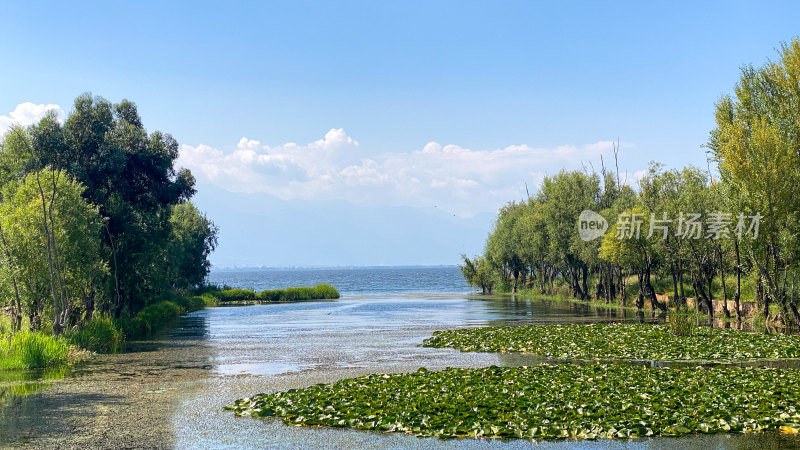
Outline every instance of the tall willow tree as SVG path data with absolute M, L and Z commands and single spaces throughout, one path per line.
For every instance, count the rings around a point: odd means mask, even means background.
M 554 176 L 545 178 L 538 197 L 547 220 L 545 224 L 549 238 L 548 247 L 550 261 L 557 261 L 570 281 L 574 297 L 582 299 L 589 299 L 588 278 L 589 270 L 596 261 L 597 248 L 599 244 L 595 241 L 587 242 L 581 240 L 575 230 L 581 211 L 597 207 L 601 191 L 599 177 L 595 174 L 590 175 L 575 171 L 571 172 L 563 171 Z
M 797 219 L 800 208 L 800 110 L 800 39 L 796 39 L 782 46 L 779 59 L 757 68 L 749 66 L 743 68 L 733 96 L 725 96 L 718 101 L 715 115 L 717 127 L 711 132 L 708 145 L 718 162 L 721 175 L 736 193 L 740 204 L 748 215 L 762 214 L 758 239 L 750 245 L 750 256 L 759 274 L 764 290 L 764 315 L 768 314 L 770 302 L 778 303 L 784 320 L 800 325 L 798 285 L 800 280 L 797 237 L 800 232 Z

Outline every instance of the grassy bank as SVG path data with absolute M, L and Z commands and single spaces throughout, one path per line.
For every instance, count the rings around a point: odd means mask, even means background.
M 549 439 L 580 438 L 631 438 L 649 436 L 677 436 L 692 433 L 749 432 L 778 429 L 795 433 L 800 425 L 800 391 L 794 388 L 800 381 L 800 371 L 757 368 L 697 368 L 685 369 L 624 365 L 585 364 L 525 367 L 494 367 L 471 369 L 450 368 L 436 373 L 422 369 L 415 373 L 367 376 L 238 400 L 229 408 L 239 415 L 260 417 L 277 416 L 289 425 L 345 427 L 367 430 L 410 433 L 420 436 Z
M 565 293 L 543 294 L 537 289 L 521 289 L 517 293 L 501 292 L 492 295 L 498 297 L 515 297 L 534 300 L 542 300 L 561 303 L 585 305 L 596 308 L 639 311 L 634 302 L 639 288 L 635 288 L 633 293 L 628 296 L 626 305 L 620 305 L 619 300 L 607 302 L 603 299 L 594 299 L 582 300 Z M 763 315 L 753 307 L 750 314 L 743 314 L 742 323 L 753 329 L 764 330 L 764 324 Z M 715 320 L 734 322 L 737 320 L 732 306 L 728 306 L 731 316 L 726 318 L 722 312 L 716 311 L 714 315 Z M 696 313 L 693 306 L 687 312 L 701 321 L 708 321 L 708 314 L 702 311 Z M 776 317 L 781 312 L 777 304 L 770 304 L 770 315 Z M 649 300 L 645 300 L 644 306 L 641 310 L 649 313 L 654 311 Z M 742 306 L 753 301 L 741 299 Z M 668 310 L 674 311 L 674 306 L 667 303 Z M 661 314 L 661 310 L 655 309 L 656 314 Z M 727 299 L 732 303 L 732 296 Z M 714 297 L 714 301 L 721 300 Z
M 89 350 L 102 353 L 111 353 L 121 350 L 125 341 L 144 339 L 148 338 L 172 324 L 183 314 L 210 306 L 216 305 L 215 298 L 207 296 L 192 296 L 170 295 L 147 306 L 132 317 L 124 316 L 114 319 L 102 316 L 96 317 L 77 330 L 65 333 L 65 338 L 74 345 Z
M 320 285 L 312 287 L 289 288 L 280 290 L 269 290 L 256 293 L 251 290 L 208 287 L 200 291 L 200 295 L 192 296 L 173 294 L 166 295 L 145 307 L 133 316 L 125 315 L 115 319 L 105 316 L 96 316 L 79 328 L 67 331 L 59 338 L 44 332 L 7 334 L 0 341 L 0 369 L 34 369 L 64 366 L 74 359 L 69 355 L 78 355 L 80 349 L 101 353 L 112 353 L 122 350 L 126 341 L 147 339 L 176 322 L 180 315 L 206 307 L 235 302 L 284 302 L 306 300 L 339 298 L 339 292 L 331 285 Z
M 717 328 L 696 327 L 683 335 L 675 335 L 673 328 L 669 325 L 631 324 L 558 324 L 469 328 L 434 332 L 434 336 L 424 341 L 423 346 L 442 348 L 446 347 L 475 352 L 522 352 L 551 357 L 583 359 L 660 360 L 684 361 L 689 360 L 720 360 L 729 361 L 763 359 L 800 358 L 800 336 L 781 334 L 772 335 Z
M 208 303 L 200 296 L 191 297 L 172 295 L 145 307 L 133 317 L 110 318 L 106 316 L 96 316 L 78 329 L 69 330 L 59 337 L 45 332 L 30 332 L 6 333 L 0 340 L 0 370 L 18 370 L 43 369 L 66 366 L 85 358 L 86 354 L 85 350 L 101 353 L 111 353 L 121 350 L 126 340 L 135 340 L 149 337 L 173 323 L 181 314 L 203 308 Z
M 340 296 L 339 292 L 333 286 L 326 284 L 321 284 L 313 287 L 291 287 L 283 289 L 269 290 L 265 290 L 257 293 L 249 289 L 235 289 L 213 290 L 203 295 L 216 298 L 220 305 L 230 302 L 286 302 L 312 300 L 333 299 L 338 299 Z
M 586 300 L 582 300 L 563 294 L 542 294 L 535 290 L 521 290 L 514 294 L 503 292 L 493 295 L 506 297 L 513 296 L 528 299 L 543 300 L 562 303 L 580 304 L 598 308 L 602 308 L 625 309 L 633 311 L 638 309 L 629 301 L 625 307 L 614 302 L 608 303 L 603 300 L 598 300 L 592 299 Z M 649 302 L 646 306 L 649 310 Z
M 527 298 L 531 297 L 588 303 L 597 306 L 631 308 L 636 309 L 634 303 L 639 291 L 639 284 L 636 276 L 626 276 L 626 306 L 619 305 L 619 299 L 612 300 L 606 304 L 604 299 L 581 300 L 573 297 L 571 286 L 561 281 L 555 283 L 550 294 L 543 294 L 540 287 L 530 280 L 525 283 L 520 283 L 516 294 Z M 726 287 L 724 293 L 719 276 L 712 281 L 712 297 L 716 302 L 725 298 L 729 301 L 733 301 L 736 288 L 736 276 L 729 275 L 725 277 Z M 660 295 L 675 297 L 674 285 L 671 277 L 665 277 L 653 274 L 651 281 L 655 291 Z M 753 302 L 755 298 L 755 281 L 752 276 L 742 277 L 741 296 L 741 301 L 749 303 Z M 684 278 L 684 297 L 695 298 L 696 294 L 689 278 Z M 499 284 L 495 292 L 502 295 L 510 294 L 511 288 L 511 281 Z M 590 296 L 594 294 L 593 290 L 598 281 L 596 276 L 590 276 L 587 281 Z M 645 300 L 645 307 L 650 308 L 649 301 Z
M 0 370 L 35 369 L 43 369 L 61 366 L 68 364 L 71 350 L 67 340 L 38 332 L 21 332 L 0 338 Z

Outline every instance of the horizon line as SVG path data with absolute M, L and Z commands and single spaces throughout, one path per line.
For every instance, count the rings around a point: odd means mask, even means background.
M 416 264 L 414 265 L 315 265 L 293 266 L 272 266 L 260 265 L 232 266 L 228 265 L 224 266 L 212 266 L 210 273 L 214 271 L 251 270 L 308 270 L 341 269 L 375 269 L 398 268 L 454 268 L 459 266 L 456 264 Z

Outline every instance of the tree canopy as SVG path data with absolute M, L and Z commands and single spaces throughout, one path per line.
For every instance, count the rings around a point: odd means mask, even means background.
M 52 111 L 36 124 L 25 128 L 14 125 L 0 140 L 0 185 L 2 189 L 2 224 L 0 286 L 9 297 L 17 328 L 24 313 L 33 328 L 44 327 L 44 317 L 56 333 L 92 316 L 96 311 L 110 315 L 133 314 L 172 289 L 188 289 L 202 283 L 210 268 L 208 257 L 217 244 L 218 228 L 189 201 L 195 192 L 193 175 L 186 169 L 176 169 L 174 165 L 178 155 L 178 144 L 170 135 L 159 131 L 147 132 L 134 104 L 126 99 L 115 105 L 100 97 L 84 94 L 76 98 L 73 110 L 62 124 Z

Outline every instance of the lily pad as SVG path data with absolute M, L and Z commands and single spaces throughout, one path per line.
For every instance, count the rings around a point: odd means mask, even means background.
M 278 416 L 289 425 L 348 427 L 364 430 L 411 433 L 418 436 L 547 439 L 633 438 L 658 435 L 677 436 L 692 433 L 755 432 L 769 429 L 789 431 L 800 423 L 800 389 L 800 371 L 749 367 L 703 368 L 665 368 L 620 364 L 580 364 L 576 365 L 544 365 L 532 367 L 492 367 L 476 369 L 451 368 L 440 371 L 418 371 L 413 373 L 364 376 L 321 385 L 238 400 L 229 409 L 239 416 Z

